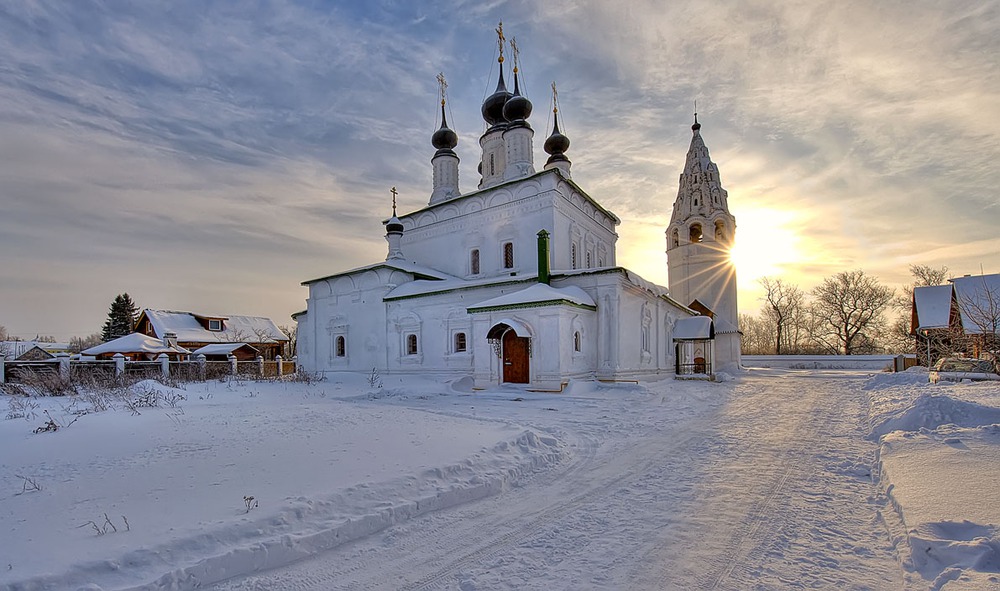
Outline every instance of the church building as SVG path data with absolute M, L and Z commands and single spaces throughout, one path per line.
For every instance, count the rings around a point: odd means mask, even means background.
M 384 222 L 388 251 L 385 261 L 303 282 L 309 291 L 306 310 L 298 314 L 298 361 L 305 371 L 322 374 L 337 372 L 421 373 L 447 380 L 471 376 L 477 389 L 503 383 L 527 384 L 530 389 L 559 391 L 570 379 L 631 380 L 688 376 L 705 378 L 739 365 L 739 334 L 736 330 L 735 275 L 727 253 L 736 233 L 715 164 L 710 161 L 697 122 L 667 236 L 669 281 L 675 294 L 616 264 L 617 218 L 572 180 L 568 138 L 560 132 L 557 105 L 553 110 L 553 131 L 543 144 L 548 157 L 539 171 L 535 165 L 530 101 L 521 93 L 515 48 L 511 92 L 504 78 L 504 37 L 498 29 L 500 74 L 495 92 L 486 98 L 481 109 L 486 128 L 480 139 L 479 183 L 475 190 L 463 193 L 459 186 L 458 136 L 447 124 L 442 79 L 441 126 L 431 137 L 433 181 L 427 206 L 399 216 L 393 199 L 392 216 Z

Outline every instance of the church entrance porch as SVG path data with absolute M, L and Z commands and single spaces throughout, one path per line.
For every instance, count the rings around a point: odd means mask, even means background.
M 519 337 L 514 330 L 510 329 L 505 332 L 502 338 L 502 382 L 507 383 L 519 383 L 524 384 L 529 383 L 529 338 Z

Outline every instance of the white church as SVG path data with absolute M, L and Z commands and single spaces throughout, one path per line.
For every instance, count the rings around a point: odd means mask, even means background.
M 471 376 L 477 389 L 513 382 L 533 390 L 560 391 L 569 380 L 651 380 L 673 377 L 712 378 L 717 372 L 734 371 L 740 364 L 735 271 L 729 256 L 736 229 L 719 176 L 701 136 L 697 118 L 667 233 L 669 291 L 616 264 L 617 218 L 572 180 L 568 138 L 559 131 L 557 107 L 553 109 L 553 131 L 543 144 L 548 158 L 539 171 L 535 165 L 530 101 L 521 94 L 515 52 L 512 93 L 504 81 L 504 42 L 500 29 L 498 87 L 481 105 L 486 128 L 480 139 L 480 179 L 475 190 L 462 193 L 459 184 L 458 136 L 446 123 L 442 84 L 442 124 L 432 137 L 433 186 L 426 206 L 416 211 L 391 217 L 384 222 L 388 251 L 385 261 L 303 282 L 309 291 L 306 310 L 295 315 L 298 326 L 298 360 L 304 371 L 320 374 L 335 372 L 422 373 L 445 380 Z

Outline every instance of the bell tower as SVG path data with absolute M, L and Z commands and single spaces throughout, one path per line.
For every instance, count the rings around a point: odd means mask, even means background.
M 730 257 L 730 251 L 735 241 L 736 223 L 728 208 L 728 194 L 721 184 L 718 167 L 711 159 L 700 132 L 701 127 L 696 114 L 692 130 L 693 135 L 687 155 L 684 169 L 679 178 L 679 187 L 666 235 L 669 290 L 672 298 L 702 313 L 713 317 L 716 337 L 716 361 L 719 369 L 733 369 L 740 366 L 740 334 L 738 328 L 736 269 Z

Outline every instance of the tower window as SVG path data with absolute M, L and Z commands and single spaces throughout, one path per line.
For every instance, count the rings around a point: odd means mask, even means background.
M 418 352 L 417 334 L 408 334 L 406 338 L 406 355 L 416 355 Z
M 577 269 L 578 262 L 577 253 L 577 247 L 575 243 L 571 245 L 571 269 Z
M 495 156 L 494 154 L 490 154 L 490 164 L 489 162 L 490 170 L 490 174 L 491 176 L 495 174 Z
M 514 269 L 514 251 L 512 242 L 507 242 L 503 244 L 503 267 L 506 269 Z
M 341 358 L 346 356 L 346 340 L 344 336 L 337 336 L 335 342 L 335 356 Z
M 592 266 L 592 256 L 590 252 L 586 252 L 586 268 L 591 268 Z
M 478 275 L 480 272 L 480 253 L 479 249 L 473 249 L 470 254 L 470 274 L 474 275 Z
M 694 243 L 702 241 L 702 228 L 700 224 L 693 224 L 690 228 L 690 242 Z
M 454 352 L 465 352 L 467 349 L 466 334 L 463 332 L 457 332 L 454 336 Z
M 580 331 L 575 331 L 573 336 L 574 352 L 581 352 L 582 346 L 582 340 Z
M 672 246 L 675 247 L 679 246 L 679 234 L 677 229 L 674 229 L 672 233 L 671 240 Z

